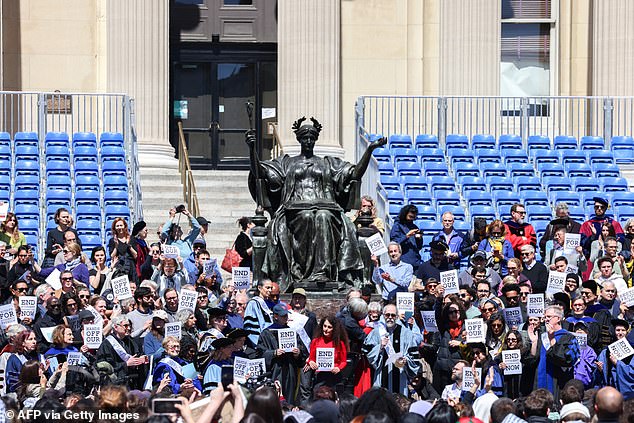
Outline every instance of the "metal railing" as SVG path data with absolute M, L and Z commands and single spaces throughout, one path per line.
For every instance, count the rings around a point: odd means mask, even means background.
M 41 159 L 45 158 L 45 137 L 47 132 L 66 132 L 70 139 L 75 132 L 93 132 L 98 140 L 103 132 L 115 132 L 123 135 L 130 196 L 129 201 L 132 222 L 143 218 L 135 126 L 134 102 L 129 96 L 121 94 L 68 93 L 54 92 L 26 92 L 0 91 L 0 130 L 8 132 L 13 137 L 16 132 L 34 132 L 38 135 Z M 46 187 L 45 160 L 41 160 L 41 186 Z M 38 249 L 41 258 L 46 237 L 41 235 Z M 46 233 L 46 219 L 40 218 L 40 234 Z M 40 189 L 40 204 L 45 204 L 45 189 Z M 42 215 L 46 216 L 45 208 Z
M 181 175 L 181 182 L 183 189 L 183 199 L 187 206 L 187 209 L 191 212 L 193 216 L 198 216 L 200 213 L 196 189 L 193 175 L 189 160 L 188 150 L 186 145 L 182 122 L 178 121 L 179 143 L 179 149 L 178 153 L 179 161 L 179 171 Z

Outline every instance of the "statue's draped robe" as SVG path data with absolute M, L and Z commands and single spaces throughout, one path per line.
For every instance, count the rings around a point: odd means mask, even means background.
M 283 289 L 296 282 L 309 283 L 315 282 L 338 281 L 340 272 L 361 270 L 363 266 L 356 239 L 356 229 L 345 213 L 359 197 L 358 184 L 352 177 L 355 166 L 338 158 L 314 156 L 310 158 L 299 156 L 291 157 L 287 155 L 274 160 L 261 162 L 260 177 L 263 181 L 265 204 L 270 204 L 272 219 L 269 228 L 268 248 L 262 271 L 271 278 L 280 281 Z M 250 174 L 250 188 L 255 199 L 255 178 Z

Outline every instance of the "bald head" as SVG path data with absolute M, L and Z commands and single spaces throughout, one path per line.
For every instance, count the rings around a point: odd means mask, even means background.
M 594 403 L 595 412 L 599 420 L 617 420 L 622 413 L 623 407 L 623 396 L 619 391 L 612 387 L 604 387 L 597 391 Z

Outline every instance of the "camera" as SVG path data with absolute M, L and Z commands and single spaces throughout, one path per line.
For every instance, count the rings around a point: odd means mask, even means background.
M 176 213 L 182 213 L 185 209 L 185 205 L 181 204 L 182 205 L 179 205 L 175 207 Z
M 261 387 L 268 387 L 275 388 L 275 385 L 271 377 L 270 373 L 268 374 L 261 374 L 263 375 L 249 377 L 244 384 L 245 389 L 251 392 L 254 392 Z

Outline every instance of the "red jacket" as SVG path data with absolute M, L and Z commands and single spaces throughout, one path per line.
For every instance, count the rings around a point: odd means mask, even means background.
M 533 226 L 527 223 L 519 225 L 512 220 L 508 220 L 505 224 L 506 235 L 506 239 L 508 239 L 512 246 L 516 257 L 521 259 L 520 250 L 525 245 L 531 245 L 536 248 L 537 244 L 537 239 L 535 230 Z
M 345 345 L 341 340 L 339 347 L 335 347 L 334 343 L 331 341 L 326 342 L 323 337 L 319 337 L 312 340 L 310 346 L 309 361 L 313 361 L 316 362 L 316 348 L 335 348 L 335 356 L 334 365 L 341 370 L 346 367 L 347 351 Z

